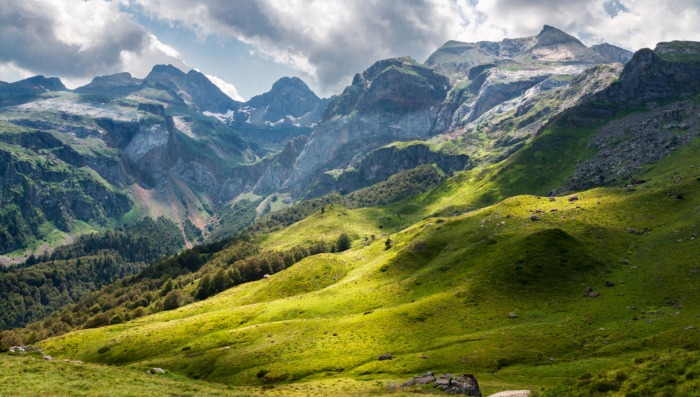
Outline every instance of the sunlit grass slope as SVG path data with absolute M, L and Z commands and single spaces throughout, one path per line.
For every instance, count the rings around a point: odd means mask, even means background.
M 625 364 L 636 356 L 669 348 L 696 349 L 700 292 L 696 260 L 700 251 L 695 237 L 700 195 L 700 142 L 696 141 L 653 168 L 644 176 L 651 181 L 631 193 L 616 187 L 578 193 L 579 200 L 570 202 L 564 196 L 553 200 L 528 195 L 516 196 L 458 216 L 422 219 L 426 214 L 450 212 L 452 207 L 476 206 L 479 189 L 505 187 L 500 177 L 477 180 L 477 172 L 457 176 L 430 193 L 390 206 L 352 211 L 333 206 L 287 228 L 259 239 L 261 244 L 279 248 L 320 238 L 330 238 L 344 231 L 356 237 L 352 249 L 343 253 L 314 255 L 265 280 L 238 286 L 202 302 L 106 328 L 79 331 L 42 343 L 50 355 L 145 369 L 156 366 L 187 377 L 232 385 L 298 385 L 328 381 L 328 395 L 341 392 L 347 381 L 367 385 L 388 379 L 406 379 L 423 372 L 475 373 L 487 393 L 512 388 L 545 388 L 566 378 Z M 582 296 L 588 286 L 601 293 L 596 299 Z M 393 361 L 377 361 L 382 353 L 393 353 Z M 390 249 L 380 233 L 390 231 Z M 539 210 L 539 221 L 530 220 L 532 213 Z M 376 241 L 360 239 L 375 234 Z M 395 227 L 411 225 L 398 233 Z M 668 196 L 682 194 L 683 200 Z M 615 286 L 603 286 L 609 279 Z

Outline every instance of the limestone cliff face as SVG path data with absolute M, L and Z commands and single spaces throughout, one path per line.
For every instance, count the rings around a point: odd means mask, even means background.
M 254 194 L 264 195 L 280 188 L 289 177 L 296 163 L 297 158 L 304 148 L 309 139 L 305 136 L 299 136 L 288 142 L 282 151 L 278 153 L 272 158 L 263 175 L 257 182 L 253 190 Z
M 326 171 L 346 167 L 351 164 L 354 157 L 396 141 L 422 140 L 429 137 L 437 119 L 437 108 L 431 107 L 424 110 L 401 114 L 376 112 L 372 114 L 341 117 L 322 123 L 311 136 L 304 150 L 299 156 L 290 177 L 286 180 L 283 186 L 295 195 L 302 194 L 315 177 Z
M 662 59 L 653 51 L 649 49 L 643 49 L 634 54 L 633 58 L 628 62 L 619 77 L 619 81 L 612 84 L 594 98 L 608 102 L 621 103 L 635 105 L 672 96 L 682 96 L 687 95 L 700 88 L 700 67 L 697 62 L 690 63 L 680 62 L 667 62 Z
M 461 154 L 453 155 L 432 150 L 430 145 L 416 142 L 406 146 L 392 145 L 374 150 L 361 160 L 349 168 L 339 173 L 323 173 L 306 197 L 319 197 L 334 191 L 338 191 L 344 194 L 387 180 L 391 176 L 400 172 L 412 169 L 423 164 L 436 164 L 445 172 L 459 171 L 464 170 L 469 163 L 469 156 Z
M 446 77 L 408 58 L 397 58 L 377 62 L 364 73 L 356 75 L 351 86 L 347 87 L 341 95 L 332 98 L 326 107 L 321 123 L 311 136 L 304 150 L 298 157 L 291 175 L 284 183 L 283 187 L 298 196 L 322 173 L 329 170 L 347 167 L 355 157 L 396 141 L 422 140 L 430 137 L 450 84 Z

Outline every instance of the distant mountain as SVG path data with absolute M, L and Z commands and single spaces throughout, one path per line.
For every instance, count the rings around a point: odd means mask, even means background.
M 286 143 L 300 135 L 310 135 L 320 120 L 328 99 L 321 99 L 300 79 L 296 77 L 284 77 L 273 84 L 271 90 L 263 94 L 255 96 L 235 109 L 230 110 L 224 113 L 206 112 L 205 114 L 216 117 L 238 131 L 242 135 L 261 145 L 271 151 L 277 151 L 282 149 Z
M 144 80 L 147 83 L 151 82 L 162 84 L 176 92 L 186 102 L 194 104 L 200 112 L 224 113 L 232 109 L 236 109 L 240 106 L 240 102 L 235 101 L 226 95 L 203 74 L 193 69 L 186 74 L 177 68 L 171 65 L 156 65 Z
M 40 75 L 12 83 L 8 83 L 0 81 L 0 107 L 22 102 L 41 94 L 51 91 L 67 91 L 67 89 L 63 84 L 60 79 L 55 77 L 49 78 Z
M 268 92 L 254 97 L 244 103 L 237 113 L 237 121 L 247 121 L 253 124 L 259 125 L 263 124 L 274 125 L 282 123 L 310 127 L 316 124 L 323 110 L 320 106 L 324 101 L 317 97 L 301 79 L 294 77 L 284 77 L 273 84 L 272 89 Z M 245 117 L 239 114 L 244 113 L 250 116 L 245 120 L 241 120 Z
M 471 67 L 482 64 L 491 63 L 503 65 L 516 63 L 521 64 L 527 64 L 543 62 L 574 62 L 591 64 L 604 63 L 604 59 L 601 55 L 587 47 L 577 39 L 556 28 L 546 25 L 537 36 L 513 39 L 505 39 L 500 42 L 487 42 L 467 43 L 455 41 L 449 41 L 437 50 L 427 59 L 426 64 L 454 79 L 459 77 L 461 73 L 468 71 Z
M 589 48 L 602 56 L 606 63 L 612 63 L 616 62 L 623 63 L 627 62 L 633 57 L 633 53 L 629 51 L 624 49 L 607 43 L 602 43 L 604 44 L 595 45 Z
M 84 94 L 112 95 L 117 96 L 121 96 L 128 95 L 133 92 L 137 91 L 139 86 L 143 84 L 143 80 L 134 78 L 127 72 L 95 77 L 89 84 L 75 89 L 74 92 Z

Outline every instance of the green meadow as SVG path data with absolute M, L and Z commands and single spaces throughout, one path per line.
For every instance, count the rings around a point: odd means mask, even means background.
M 490 169 L 460 173 L 431 191 L 388 206 L 351 210 L 334 205 L 280 231 L 258 237 L 253 243 L 272 250 L 334 238 L 346 231 L 354 241 L 351 249 L 342 253 L 313 255 L 267 279 L 240 285 L 200 302 L 109 327 L 76 331 L 40 344 L 52 356 L 113 365 L 110 370 L 140 375 L 150 368 L 159 367 L 184 384 L 226 385 L 220 393 L 299 393 L 303 395 L 363 395 L 377 393 L 430 393 L 429 389 L 398 391 L 395 385 L 423 372 L 476 374 L 485 395 L 503 390 L 530 389 L 553 395 L 573 395 L 563 388 L 568 379 L 611 379 L 610 384 L 590 393 L 635 392 L 629 380 L 615 380 L 616 367 L 644 371 L 652 358 L 674 362 L 698 348 L 699 302 L 697 219 L 700 208 L 699 142 L 695 141 L 645 172 L 646 183 L 629 192 L 619 186 L 576 193 L 579 200 L 519 194 L 484 207 L 484 194 L 496 197 L 529 176 L 513 177 L 511 160 Z M 674 395 L 694 395 L 680 380 Z M 601 295 L 595 298 L 583 296 L 588 287 Z M 383 353 L 392 353 L 393 360 L 377 361 Z M 674 371 L 674 380 L 686 376 Z

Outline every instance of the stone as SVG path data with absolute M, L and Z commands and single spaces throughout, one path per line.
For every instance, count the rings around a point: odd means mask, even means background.
M 419 358 L 424 359 L 429 359 L 429 356 L 425 355 L 420 355 Z
M 158 368 L 154 368 L 151 370 L 155 373 L 165 374 L 165 371 L 162 369 Z
M 579 199 L 578 195 L 573 195 L 569 197 L 568 196 L 568 201 L 571 202 L 575 201 Z
M 510 312 L 508 315 L 509 318 L 513 319 L 518 318 L 518 314 L 517 316 L 514 312 Z
M 625 190 L 627 191 L 625 192 L 632 192 L 636 191 L 636 190 L 633 185 L 627 185 Z
M 270 275 L 268 274 L 266 274 L 262 277 L 265 279 L 271 278 L 270 277 Z
M 380 355 L 378 359 L 380 361 L 388 360 L 392 360 L 394 355 L 387 353 L 384 354 Z
M 605 286 L 608 287 L 613 287 L 615 285 L 612 281 L 608 280 L 605 282 Z
M 455 377 L 450 374 L 442 374 L 435 383 L 435 388 L 441 389 L 446 393 L 452 395 L 482 396 L 477 380 L 472 374 L 465 374 Z
M 596 298 L 596 297 L 600 296 L 600 293 L 596 291 L 595 291 L 591 293 L 590 292 L 590 297 L 592 298 Z
M 338 336 L 338 333 L 333 333 L 333 336 Z
M 530 216 L 530 219 L 533 221 L 538 221 L 541 219 L 536 215 L 534 214 Z
M 593 288 L 591 287 L 587 287 L 585 291 L 588 293 L 589 293 L 593 292 Z
M 416 385 L 422 385 L 431 383 L 435 381 L 436 379 L 432 371 L 426 373 L 422 375 L 415 375 L 414 378 L 402 384 L 402 387 L 408 387 Z
M 446 222 L 442 219 L 438 219 L 437 218 L 436 223 L 443 223 Z
M 516 390 L 512 391 L 505 391 L 496 393 L 489 396 L 487 397 L 527 397 L 531 395 L 531 390 Z
M 228 350 L 231 348 L 227 346 L 228 347 L 223 347 L 218 350 L 220 351 Z

